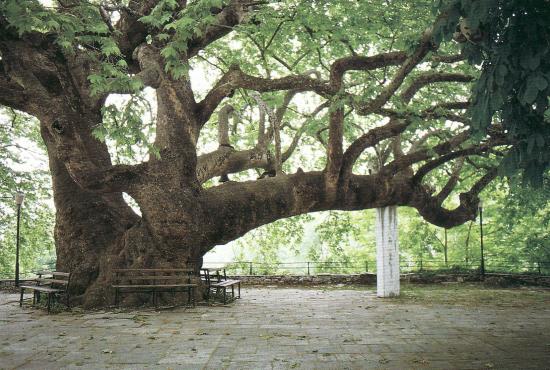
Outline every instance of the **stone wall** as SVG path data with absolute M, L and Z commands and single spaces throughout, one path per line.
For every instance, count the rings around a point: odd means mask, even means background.
M 332 285 L 343 284 L 350 285 L 359 284 L 364 285 L 376 283 L 376 274 L 364 273 L 366 274 L 356 274 L 346 275 L 334 274 L 302 275 L 239 275 L 228 277 L 228 278 L 241 280 L 244 284 L 255 285 Z
M 229 278 L 241 280 L 245 285 L 270 285 L 295 286 L 334 285 L 342 284 L 347 285 L 376 285 L 376 274 L 368 273 L 361 274 L 352 274 L 348 275 L 338 274 L 298 275 L 273 275 L 269 276 L 259 275 L 236 275 L 228 277 Z M 412 273 L 408 274 L 401 274 L 400 278 L 401 282 L 431 284 L 436 283 L 469 282 L 476 282 L 481 281 L 480 276 L 476 274 L 449 274 Z M 485 283 L 491 285 L 499 286 L 522 285 L 529 285 L 550 287 L 550 276 L 526 275 L 498 274 L 486 274 Z

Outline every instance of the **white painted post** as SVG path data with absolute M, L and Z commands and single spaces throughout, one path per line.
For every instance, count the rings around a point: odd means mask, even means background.
M 400 291 L 399 249 L 398 247 L 397 206 L 390 206 L 376 209 L 376 234 L 377 256 L 377 297 L 394 297 L 399 295 Z

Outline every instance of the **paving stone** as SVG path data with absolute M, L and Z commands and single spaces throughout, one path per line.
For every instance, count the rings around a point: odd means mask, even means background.
M 243 298 L 228 306 L 198 306 L 193 309 L 178 308 L 163 310 L 102 311 L 84 314 L 67 312 L 51 315 L 29 307 L 19 308 L 16 295 L 0 294 L 0 369 L 262 369 L 545 369 L 550 367 L 550 291 L 540 290 L 540 303 L 535 307 L 513 304 L 492 304 L 489 299 L 480 306 L 437 304 L 431 301 L 378 299 L 372 290 L 269 288 L 243 288 Z

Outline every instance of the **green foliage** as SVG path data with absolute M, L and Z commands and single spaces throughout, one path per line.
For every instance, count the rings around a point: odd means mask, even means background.
M 116 163 L 134 163 L 138 160 L 144 160 L 148 154 L 158 155 L 158 150 L 153 144 L 153 138 L 155 122 L 155 118 L 153 114 L 153 109 L 148 98 L 144 93 L 132 95 L 128 98 L 112 99 L 112 103 L 105 105 L 102 110 L 103 114 L 102 124 L 95 127 L 93 133 L 96 138 L 102 141 L 107 141 L 113 152 Z
M 478 137 L 482 137 L 493 121 L 499 121 L 507 131 L 507 135 L 511 142 L 518 144 L 508 154 L 501 166 L 501 173 L 510 176 L 521 168 L 525 181 L 541 187 L 543 174 L 550 166 L 550 121 L 548 117 L 550 89 L 550 7 L 546 0 L 454 0 L 450 4 L 446 3 L 440 7 L 450 13 L 449 25 L 442 30 L 440 38 L 450 39 L 461 17 L 472 33 L 477 33 L 479 40 L 464 43 L 463 50 L 472 64 L 481 65 L 482 73 L 473 90 L 471 112 L 473 129 Z
M 187 51 L 189 41 L 193 38 L 202 36 L 208 26 L 212 25 L 215 21 L 215 17 L 212 13 L 212 9 L 220 9 L 228 1 L 218 0 L 202 0 L 191 2 L 183 11 L 175 12 L 178 5 L 176 0 L 160 0 L 149 14 L 140 18 L 141 22 L 147 25 L 151 28 L 152 39 L 160 42 L 163 46 L 161 53 L 165 61 L 165 70 L 170 73 L 175 80 L 187 76 L 189 71 L 189 67 L 185 60 L 184 56 Z
M 253 230 L 238 240 L 235 247 L 235 255 L 239 256 L 239 260 L 252 261 L 260 264 L 260 271 L 255 272 L 263 274 L 276 272 L 279 267 L 277 264 L 287 260 L 288 257 L 297 256 L 300 252 L 299 248 L 304 234 L 303 226 L 312 219 L 310 215 L 303 215 L 292 218 L 280 220 Z M 245 268 L 247 266 L 240 266 Z
M 45 157 L 44 149 L 41 145 L 38 123 L 32 118 L 7 109 L 0 109 L 0 269 L 0 278 L 13 278 L 15 263 L 16 235 L 16 207 L 14 196 L 16 192 L 24 192 L 25 198 L 21 213 L 20 262 L 20 270 L 23 276 L 55 260 L 53 237 L 53 227 L 54 219 L 53 210 L 50 204 L 51 194 L 50 176 L 45 169 L 35 168 L 26 164 L 30 159 L 34 160 Z

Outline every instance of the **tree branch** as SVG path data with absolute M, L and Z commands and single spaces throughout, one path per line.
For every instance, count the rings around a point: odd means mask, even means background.
M 294 136 L 292 141 L 288 148 L 282 155 L 282 161 L 283 163 L 287 161 L 295 150 L 310 120 L 319 114 L 323 110 L 329 107 L 329 102 L 327 101 L 317 107 L 302 124 Z
M 384 106 L 399 88 L 405 79 L 409 74 L 423 59 L 428 53 L 433 50 L 434 46 L 432 42 L 432 34 L 430 30 L 424 32 L 418 46 L 413 53 L 406 59 L 393 77 L 392 81 L 387 85 L 377 97 L 366 104 L 360 109 L 361 114 L 366 114 L 375 112 Z
M 438 199 L 432 196 L 426 189 L 420 188 L 416 188 L 415 195 L 411 200 L 410 205 L 417 209 L 420 215 L 427 221 L 440 227 L 449 228 L 460 225 L 469 220 L 474 220 L 477 214 L 479 202 L 478 194 L 497 176 L 497 169 L 491 169 L 484 176 L 480 178 L 468 192 L 459 194 L 460 203 L 458 207 L 453 210 L 448 210 L 442 207 Z
M 235 108 L 231 105 L 227 104 L 219 110 L 218 115 L 218 142 L 219 146 L 223 146 L 230 147 L 229 134 L 229 115 L 234 112 Z
M 6 106 L 22 111 L 26 111 L 28 100 L 29 99 L 25 90 L 23 86 L 20 85 L 9 77 L 5 71 L 5 66 L 2 60 L 0 60 L 0 104 Z
M 445 185 L 439 193 L 435 197 L 437 201 L 441 204 L 447 198 L 458 183 L 460 176 L 461 171 L 463 167 L 465 160 L 464 156 L 457 161 L 451 174 L 451 175 Z
M 250 6 L 257 5 L 262 2 L 248 0 L 232 0 L 220 11 L 215 16 L 215 20 L 212 25 L 208 26 L 201 36 L 191 39 L 188 45 L 187 55 L 189 59 L 198 54 L 198 52 L 206 47 L 210 44 L 226 35 L 232 31 L 234 27 L 241 23 L 245 18 L 249 11 Z
M 458 73 L 426 72 L 428 73 L 423 73 L 414 79 L 412 83 L 401 93 L 401 99 L 406 102 L 409 102 L 419 90 L 426 86 L 434 83 L 447 82 L 471 82 L 474 78 L 470 76 Z
M 197 104 L 197 114 L 199 118 L 199 122 L 203 124 L 207 122 L 213 112 L 223 99 L 229 96 L 238 88 L 242 88 L 259 92 L 265 92 L 285 90 L 294 90 L 298 92 L 305 91 L 314 91 L 323 96 L 331 96 L 331 91 L 328 85 L 321 81 L 302 75 L 289 76 L 277 79 L 267 79 L 248 75 L 241 71 L 239 66 L 233 65 L 227 73 L 219 80 L 202 101 Z
M 398 134 L 404 132 L 410 123 L 406 121 L 401 120 L 399 121 L 391 121 L 386 125 L 370 130 L 352 143 L 345 152 L 341 170 L 343 185 L 349 180 L 353 166 L 361 154 L 364 150 L 377 144 L 383 140 L 393 137 Z

